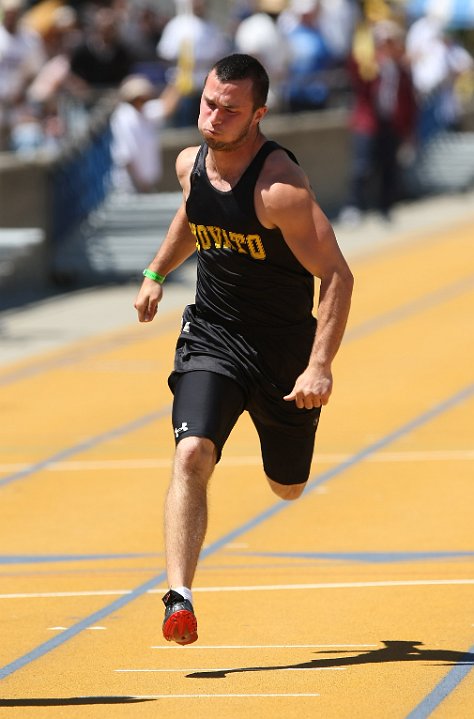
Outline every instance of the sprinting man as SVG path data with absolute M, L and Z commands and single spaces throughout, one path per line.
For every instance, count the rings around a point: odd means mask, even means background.
M 184 199 L 155 258 L 144 272 L 145 277 L 135 303 L 140 322 L 152 321 L 162 298 L 164 278 L 197 250 L 197 282 L 195 303 L 185 308 L 169 385 L 174 395 L 172 416 L 176 445 L 173 472 L 165 503 L 165 537 L 167 574 L 170 589 L 164 597 L 163 637 L 183 645 L 196 641 L 198 635 L 191 588 L 207 526 L 207 486 L 230 432 L 245 409 L 250 415 L 260 440 L 263 465 L 270 487 L 281 499 L 294 500 L 302 494 L 309 475 L 321 406 L 328 403 L 333 386 L 331 365 L 341 342 L 349 313 L 353 277 L 335 239 L 331 225 L 317 203 L 307 177 L 290 151 L 265 138 L 259 126 L 267 111 L 268 75 L 260 63 L 250 55 L 234 54 L 219 60 L 208 74 L 202 95 L 198 125 L 204 144 L 182 150 L 175 163 Z M 313 315 L 314 277 L 321 281 L 316 321 Z

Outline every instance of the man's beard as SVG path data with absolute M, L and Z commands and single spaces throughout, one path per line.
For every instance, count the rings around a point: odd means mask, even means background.
M 248 137 L 251 125 L 250 121 L 242 131 L 238 137 L 230 141 L 221 141 L 213 139 L 212 137 L 208 138 L 202 133 L 206 143 L 210 149 L 215 151 L 230 152 L 235 150 L 242 146 Z

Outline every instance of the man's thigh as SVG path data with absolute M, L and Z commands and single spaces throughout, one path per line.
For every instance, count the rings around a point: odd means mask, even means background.
M 245 394 L 240 385 L 234 380 L 224 375 L 213 372 L 198 370 L 175 375 L 173 386 L 174 397 L 172 414 L 172 418 L 176 445 L 182 438 L 190 436 L 205 437 L 209 439 L 215 444 L 217 451 L 217 461 L 219 461 L 223 447 L 238 418 L 245 408 Z
M 305 483 L 309 477 L 314 449 L 316 431 L 318 426 L 321 408 L 316 408 L 312 410 L 298 410 L 299 415 L 292 411 L 290 420 L 287 425 L 280 417 L 271 416 L 268 420 L 263 419 L 260 412 L 258 417 L 251 413 L 252 419 L 257 430 L 260 440 L 263 464 L 267 477 L 275 482 L 285 485 L 292 485 Z

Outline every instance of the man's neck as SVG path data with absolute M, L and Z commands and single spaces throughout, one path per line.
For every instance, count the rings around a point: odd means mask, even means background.
M 238 181 L 257 153 L 266 140 L 260 130 L 253 139 L 246 142 L 234 150 L 213 150 L 209 146 L 206 167 L 209 179 L 213 185 L 219 189 L 227 190 L 232 188 Z

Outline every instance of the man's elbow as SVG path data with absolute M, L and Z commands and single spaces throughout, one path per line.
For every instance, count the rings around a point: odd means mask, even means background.
M 355 280 L 354 276 L 349 268 L 348 267 L 345 280 L 348 288 L 349 289 L 351 294 L 352 294 L 353 289 Z
M 346 293 L 351 297 L 354 285 L 354 276 L 351 271 L 349 267 L 346 265 L 340 269 L 338 273 L 340 283 L 344 289 Z

